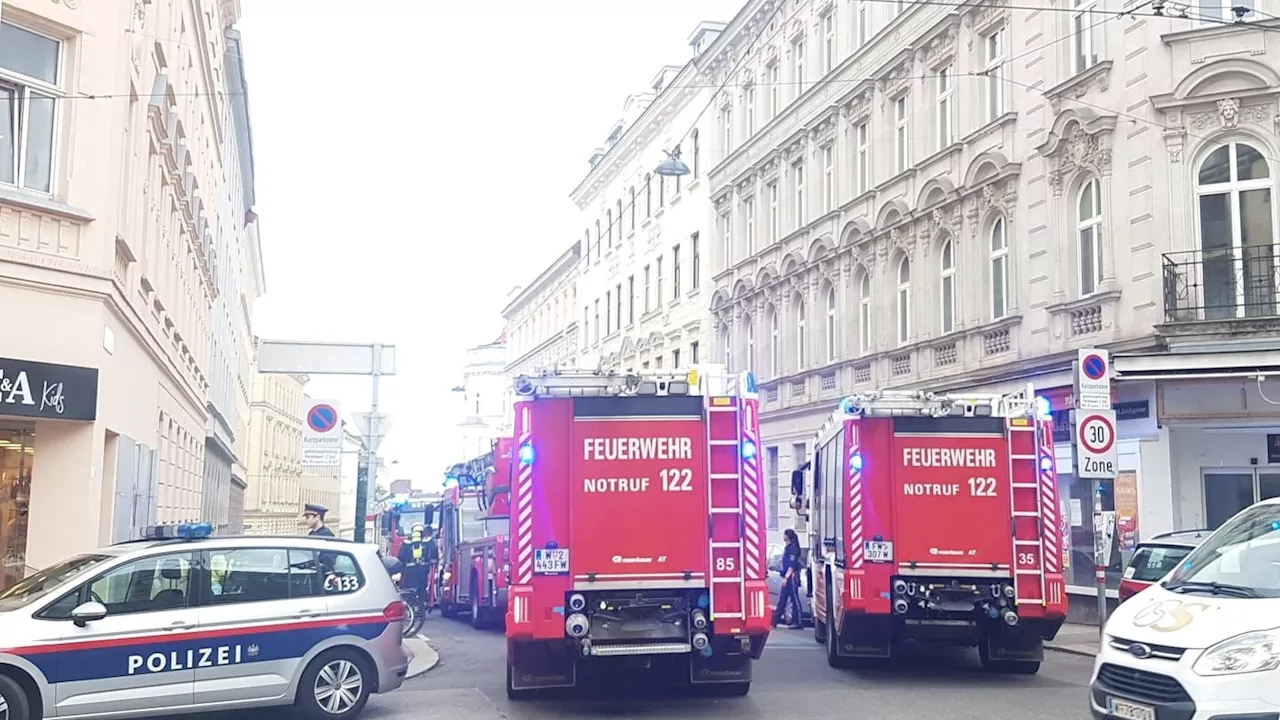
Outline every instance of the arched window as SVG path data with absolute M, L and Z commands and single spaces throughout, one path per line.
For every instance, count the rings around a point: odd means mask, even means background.
M 618 237 L 620 242 L 624 234 L 624 222 L 623 204 L 620 198 L 616 203 L 616 214 L 618 225 Z
M 1216 148 L 1207 156 L 1199 168 L 1197 184 L 1199 231 L 1202 256 L 1203 307 L 1205 319 L 1270 316 L 1277 314 L 1272 193 L 1272 181 L 1267 160 L 1257 148 L 1242 142 L 1232 142 Z
M 807 362 L 806 349 L 807 340 L 806 323 L 807 308 L 803 299 L 797 297 L 797 332 L 796 337 L 797 349 L 796 347 L 797 370 L 804 368 Z
M 607 247 L 612 247 L 613 241 L 613 214 L 611 210 L 607 210 L 606 213 L 606 225 L 607 229 L 606 233 L 607 239 Z
M 732 337 L 729 325 L 725 325 L 722 330 L 721 334 L 722 342 L 722 349 L 725 367 L 727 371 L 732 368 Z
M 897 311 L 898 341 L 899 345 L 904 345 L 909 342 L 911 331 L 910 313 L 911 309 L 910 293 L 911 289 L 910 276 L 910 260 L 904 256 L 899 263 L 897 274 Z
M 745 359 L 745 369 L 749 371 L 754 371 L 755 363 L 755 344 L 753 320 L 750 316 L 744 316 L 744 320 L 746 336 Z
M 646 174 L 644 180 L 645 218 L 651 217 L 652 213 L 652 178 L 651 174 Z
M 779 375 L 780 367 L 780 345 L 779 326 L 776 308 L 770 308 L 769 312 L 770 334 L 770 365 L 769 369 L 771 378 L 775 378 Z
M 1077 218 L 1079 290 L 1081 298 L 1097 292 L 1102 277 L 1102 214 L 1100 188 L 1099 182 L 1092 178 L 1081 187 L 1078 199 Z
M 629 223 L 630 229 L 634 231 L 636 224 L 636 198 L 637 196 L 635 187 L 633 185 L 629 190 L 629 203 L 628 207 Z
M 1003 218 L 996 218 L 991 227 L 989 235 L 990 247 L 990 272 L 991 310 L 992 320 L 997 320 L 1005 317 L 1008 311 L 1008 246 L 1005 229 L 1005 224 Z
M 865 355 L 870 353 L 873 347 L 872 336 L 872 315 L 871 286 L 869 274 L 864 274 L 861 279 L 859 290 L 859 306 L 860 354 Z
M 955 277 L 956 271 L 953 242 L 949 238 L 942 246 L 940 254 L 940 297 L 941 331 L 945 335 L 954 331 L 956 311 L 955 306 L 956 298 Z
M 827 308 L 825 333 L 826 359 L 828 363 L 836 361 L 837 349 L 837 320 L 836 305 L 837 301 L 834 287 L 828 289 L 826 302 Z

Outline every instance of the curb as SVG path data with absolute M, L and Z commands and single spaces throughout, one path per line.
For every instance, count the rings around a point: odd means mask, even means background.
M 428 672 L 437 666 L 439 662 L 439 653 L 428 644 L 428 639 L 421 634 L 415 637 L 405 640 L 404 644 L 410 657 L 409 666 L 405 676 L 406 680 L 420 676 Z
M 1096 651 L 1073 648 L 1068 646 L 1045 643 L 1043 648 L 1056 652 L 1084 657 L 1095 658 L 1097 654 Z

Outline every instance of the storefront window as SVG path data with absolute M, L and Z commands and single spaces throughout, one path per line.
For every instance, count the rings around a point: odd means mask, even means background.
M 34 454 L 33 432 L 29 430 L 12 430 L 0 429 L 0 591 L 22 580 L 26 573 L 26 548 L 31 472 Z
M 1095 534 L 1094 529 L 1095 494 L 1092 480 L 1077 478 L 1069 472 L 1061 472 L 1063 463 L 1059 463 L 1059 474 L 1060 492 L 1066 498 L 1067 514 L 1070 521 L 1069 561 L 1070 565 L 1067 574 L 1068 585 L 1096 588 L 1096 569 L 1094 553 Z M 1134 520 L 1123 521 L 1118 518 L 1116 528 L 1111 537 L 1106 572 L 1106 584 L 1109 589 L 1118 589 L 1122 575 L 1125 557 L 1133 551 L 1122 553 L 1122 536 L 1126 546 L 1136 540 L 1136 527 L 1128 527 Z M 1104 486 L 1104 491 L 1108 496 L 1107 505 L 1111 505 L 1113 482 Z

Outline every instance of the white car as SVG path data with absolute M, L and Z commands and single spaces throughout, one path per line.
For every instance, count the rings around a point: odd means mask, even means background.
M 1163 579 L 1119 606 L 1105 625 L 1105 637 L 1095 664 L 1089 696 L 1093 717 L 1132 720 L 1257 720 L 1280 718 L 1280 583 L 1280 499 L 1271 499 L 1247 508 L 1220 527 Z
M 136 717 L 295 704 L 311 717 L 346 720 L 360 713 L 371 694 L 399 688 L 408 670 L 408 656 L 402 645 L 403 604 L 374 546 L 320 537 L 212 537 L 209 524 L 153 528 L 146 540 L 124 543 L 73 557 L 29 577 L 0 594 L 0 719 Z

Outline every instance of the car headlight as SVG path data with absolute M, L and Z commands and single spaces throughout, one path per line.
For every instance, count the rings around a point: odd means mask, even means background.
M 1203 652 L 1193 665 L 1193 671 L 1202 676 L 1216 676 L 1241 674 L 1273 670 L 1280 666 L 1280 635 L 1277 630 L 1244 633 L 1218 643 Z

